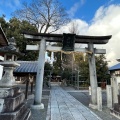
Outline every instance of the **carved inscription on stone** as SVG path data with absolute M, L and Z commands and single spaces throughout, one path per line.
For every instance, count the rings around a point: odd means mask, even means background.
M 13 96 L 14 92 L 13 90 L 9 90 L 5 89 L 6 90 L 0 90 L 0 98 L 11 96 Z

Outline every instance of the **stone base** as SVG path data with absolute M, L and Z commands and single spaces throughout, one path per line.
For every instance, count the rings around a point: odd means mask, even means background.
M 24 101 L 25 97 L 24 93 L 22 93 L 18 87 L 11 87 L 9 88 L 0 88 L 0 120 L 28 120 L 31 114 L 31 112 L 29 108 L 27 108 Z
M 39 105 L 31 105 L 31 109 L 44 109 L 44 104 L 42 103 Z
M 97 105 L 91 104 L 89 104 L 89 107 L 93 109 L 98 109 Z
M 120 119 L 120 113 L 114 110 L 115 109 L 110 109 L 110 114 L 114 116 L 119 119 Z
M 113 108 L 114 110 L 120 113 L 120 105 L 118 103 L 114 103 Z
M 3 120 L 28 120 L 29 116 L 30 118 L 31 113 L 30 109 L 28 109 L 23 103 L 20 107 L 13 112 L 8 112 L 0 113 L 0 119 Z
M 25 98 L 24 93 L 19 93 L 18 95 L 11 97 L 5 98 L 4 101 L 4 111 L 2 112 L 6 111 L 4 112 L 9 112 L 9 111 L 13 112 L 17 107 L 19 107 L 20 104 L 22 104 Z

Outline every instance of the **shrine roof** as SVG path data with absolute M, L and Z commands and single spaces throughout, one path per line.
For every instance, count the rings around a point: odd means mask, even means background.
M 39 62 L 35 61 L 18 61 L 16 62 L 20 64 L 20 66 L 16 67 L 14 71 L 14 74 L 16 74 L 29 73 L 36 74 L 37 72 L 37 66 L 38 64 L 37 63 Z
M 8 45 L 8 41 L 4 32 L 0 24 L 0 47 L 3 46 L 7 46 Z
M 47 39 L 46 40 L 46 41 L 51 42 L 62 42 L 63 36 L 63 34 L 55 34 L 41 33 L 37 33 L 27 32 L 23 32 L 25 38 L 30 39 L 34 41 L 39 41 L 43 38 Z M 104 44 L 108 43 L 109 39 L 113 36 L 112 35 L 104 36 L 92 36 L 80 35 L 76 35 L 75 38 L 75 43 L 89 43 L 100 44 Z
M 109 68 L 109 71 L 118 70 L 120 70 L 120 63 L 117 64 Z

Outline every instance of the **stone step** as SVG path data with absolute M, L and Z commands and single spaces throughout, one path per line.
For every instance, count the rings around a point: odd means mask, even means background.
M 26 109 L 26 111 L 20 116 L 15 120 L 29 120 L 30 115 L 31 117 L 31 113 L 30 109 Z
M 110 108 L 110 114 L 114 116 L 119 119 L 120 119 L 120 112 L 118 112 L 112 108 L 111 110 Z

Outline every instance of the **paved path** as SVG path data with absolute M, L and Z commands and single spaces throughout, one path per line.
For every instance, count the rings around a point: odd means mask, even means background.
M 80 102 L 73 97 L 60 87 L 58 86 L 52 86 L 51 90 L 51 94 L 48 105 L 48 108 L 46 120 L 103 120 L 100 118 L 94 113 Z

